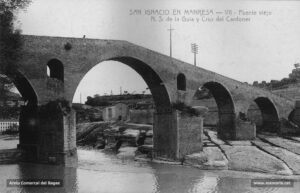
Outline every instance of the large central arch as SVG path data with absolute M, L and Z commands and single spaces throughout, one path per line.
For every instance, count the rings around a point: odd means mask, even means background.
M 16 71 L 9 73 L 7 77 L 10 79 L 21 95 L 24 101 L 24 105 L 20 107 L 19 122 L 19 143 L 18 147 L 21 149 L 26 151 L 29 147 L 36 146 L 38 141 L 37 122 L 37 110 L 38 98 L 36 93 L 34 89 L 29 81 L 20 71 Z M 24 159 L 30 158 L 31 159 L 35 159 L 37 155 L 37 151 L 30 149 L 28 154 L 23 154 L 25 155 Z
M 137 59 L 130 57 L 119 57 L 117 58 L 112 58 L 111 60 L 120 62 L 125 64 L 129 66 L 137 72 L 144 80 L 148 86 L 152 94 L 154 101 L 157 112 L 168 110 L 171 108 L 171 104 L 169 96 L 167 91 L 164 85 L 162 80 L 156 72 L 147 64 Z
M 177 133 L 175 128 L 174 130 L 174 119 L 170 97 L 168 93 L 167 89 L 159 75 L 151 66 L 140 60 L 132 57 L 114 57 L 102 61 L 91 67 L 93 67 L 106 61 L 116 61 L 124 64 L 130 67 L 138 73 L 143 79 L 151 92 L 154 102 L 155 106 L 155 110 L 153 124 L 153 143 L 155 152 L 157 156 L 164 155 L 173 158 L 177 156 L 178 152 L 177 148 L 178 144 Z M 89 68 L 83 75 L 82 78 L 93 68 Z M 74 100 L 75 91 L 73 94 L 73 98 Z M 79 84 L 82 79 L 78 83 L 77 88 Z
M 152 94 L 153 98 L 155 104 L 156 112 L 162 112 L 169 111 L 171 107 L 171 103 L 170 100 L 169 95 L 165 86 L 164 85 L 162 80 L 156 72 L 147 64 L 143 62 L 142 61 L 132 57 L 114 57 L 116 58 L 111 58 L 104 60 L 99 63 L 96 64 L 86 72 L 83 75 L 81 79 L 76 87 L 77 88 L 79 84 L 85 75 L 94 67 L 99 64 L 106 61 L 116 61 L 124 64 L 130 67 L 138 73 L 144 80 L 148 86 Z M 73 93 L 73 97 L 74 99 L 75 92 Z
M 218 134 L 219 138 L 224 139 L 234 139 L 235 137 L 235 110 L 233 101 L 231 96 L 228 90 L 221 84 L 217 82 L 208 82 L 203 85 L 204 88 L 208 89 L 213 96 L 216 102 L 218 109 L 219 122 L 218 125 Z

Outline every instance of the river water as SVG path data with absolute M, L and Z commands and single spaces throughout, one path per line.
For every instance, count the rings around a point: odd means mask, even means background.
M 26 163 L 7 165 L 0 165 L 0 193 L 11 193 L 15 192 L 30 193 L 40 192 L 47 193 L 67 193 L 71 192 L 88 193 L 206 193 L 210 192 L 231 193 L 248 193 L 252 192 L 263 193 L 287 193 L 291 192 L 300 193 L 300 184 L 299 180 L 294 180 L 294 186 L 289 188 L 263 188 L 251 187 L 251 179 L 266 178 L 266 176 L 262 176 L 258 174 L 245 174 L 236 172 L 210 171 L 204 171 L 190 167 L 182 166 L 160 164 L 156 164 L 145 162 L 135 161 L 129 157 L 116 155 L 111 153 L 106 153 L 100 150 L 87 150 L 79 148 L 78 153 L 79 159 L 78 168 L 69 168 L 51 165 L 31 164 Z M 36 178 L 47 179 L 63 179 L 63 187 L 48 188 L 26 187 L 19 188 L 6 186 L 6 179 L 38 179 Z

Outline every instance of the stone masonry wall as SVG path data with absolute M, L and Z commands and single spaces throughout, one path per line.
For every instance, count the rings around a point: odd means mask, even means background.
M 178 154 L 178 158 L 180 159 L 187 155 L 197 152 L 198 152 L 202 151 L 203 147 L 203 138 L 202 140 L 203 134 L 203 119 L 202 117 L 192 116 L 177 111 L 177 115 L 178 135 L 179 147 Z
M 176 159 L 182 159 L 186 155 L 196 152 L 202 151 L 203 120 L 202 117 L 191 116 L 186 114 L 179 111 L 173 111 L 172 113 L 166 114 L 155 114 L 154 125 L 154 148 L 156 152 L 155 156 Z
M 77 165 L 77 157 L 76 138 L 76 113 L 73 109 L 68 115 L 64 115 L 63 119 L 64 131 L 64 151 L 63 149 L 64 156 L 63 161 L 65 166 L 72 166 L 72 167 Z
M 63 119 L 63 115 L 61 114 L 52 114 L 50 117 L 48 113 L 47 115 L 43 116 L 43 115 L 39 117 L 40 124 L 39 125 L 39 138 L 38 145 L 39 149 L 38 158 L 39 156 L 38 161 L 44 163 L 51 163 L 49 162 L 55 163 L 59 162 L 62 163 L 63 161 L 62 157 L 58 155 L 60 155 L 63 151 L 64 145 L 64 135 L 63 131 L 64 131 Z M 40 112 L 41 115 L 45 112 Z
M 38 158 L 38 162 L 45 163 L 61 164 L 74 167 L 77 163 L 76 137 L 75 112 L 72 111 L 66 115 L 62 113 L 57 113 L 42 115 L 46 112 L 40 112 L 41 116 L 39 118 L 40 123 L 39 126 L 39 136 L 38 145 L 39 149 Z
M 166 113 L 155 113 L 154 115 L 153 134 L 154 152 L 154 156 L 159 157 L 171 158 L 175 159 L 178 153 L 178 144 L 177 137 L 178 137 L 176 121 L 176 113 L 174 112 L 170 112 Z

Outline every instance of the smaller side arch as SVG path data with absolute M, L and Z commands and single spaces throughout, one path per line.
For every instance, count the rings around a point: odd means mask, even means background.
M 52 59 L 47 63 L 47 67 L 48 67 L 47 73 L 50 78 L 54 78 L 59 80 L 63 82 L 64 82 L 64 68 L 63 64 L 60 60 L 56 59 Z
M 288 118 L 288 120 L 292 122 L 296 122 L 295 119 L 295 109 L 294 109 L 289 113 Z
M 288 120 L 290 121 L 294 121 L 295 113 L 295 109 L 294 109 L 289 113 Z
M 177 90 L 180 90 L 185 91 L 186 89 L 186 78 L 184 74 L 183 73 L 179 73 L 177 76 Z
M 272 101 L 269 98 L 265 97 L 259 97 L 254 100 L 261 112 L 262 120 L 262 124 L 261 128 L 258 128 L 258 132 L 259 131 L 278 132 L 279 126 L 280 128 L 279 122 L 279 118 L 278 113 L 276 107 Z
M 223 139 L 235 139 L 236 135 L 236 127 L 235 120 L 236 118 L 235 113 L 235 109 L 232 97 L 230 93 L 226 87 L 221 84 L 217 82 L 208 82 L 203 85 L 203 87 L 209 90 L 216 102 L 217 103 L 219 120 L 218 127 L 218 136 Z

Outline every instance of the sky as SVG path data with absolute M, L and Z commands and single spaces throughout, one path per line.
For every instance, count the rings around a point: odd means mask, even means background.
M 150 1 L 144 0 L 34 0 L 26 10 L 18 13 L 18 21 L 16 27 L 21 29 L 23 34 L 50 36 L 75 37 L 80 37 L 84 35 L 88 38 L 125 40 L 169 56 L 169 29 L 171 24 L 173 29 L 172 34 L 172 47 L 173 57 L 192 64 L 194 60 L 191 50 L 191 43 L 198 44 L 197 66 L 207 69 L 243 82 L 278 80 L 287 77 L 294 67 L 293 64 L 300 62 L 300 1 L 278 1 L 274 0 L 268 1 L 258 0 L 248 1 L 212 0 L 208 1 L 194 0 L 154 0 Z M 104 62 L 94 67 L 84 78 L 77 89 L 73 102 L 79 102 L 81 92 L 83 100 L 90 95 L 107 93 L 120 94 L 120 87 L 130 92 L 140 93 L 148 87 L 141 77 L 134 71 L 122 63 L 114 62 Z M 216 22 L 217 12 L 221 12 L 220 16 L 230 17 L 250 18 L 249 22 L 230 22 L 226 21 Z M 184 15 L 184 10 L 213 10 L 213 15 Z M 151 10 L 161 10 L 160 15 L 164 21 L 159 22 L 159 15 L 149 15 Z M 261 10 L 271 15 L 258 15 Z M 225 15 L 225 10 L 231 11 L 233 15 Z M 203 19 L 208 21 L 211 17 L 215 20 L 210 22 L 202 22 Z M 112 72 L 116 73 L 115 77 L 108 76 Z M 167 21 L 168 16 L 173 20 Z M 179 20 L 174 22 L 176 16 Z M 201 20 L 197 23 L 196 18 Z M 180 13 L 174 11 L 179 9 Z M 246 15 L 255 13 L 255 15 Z

